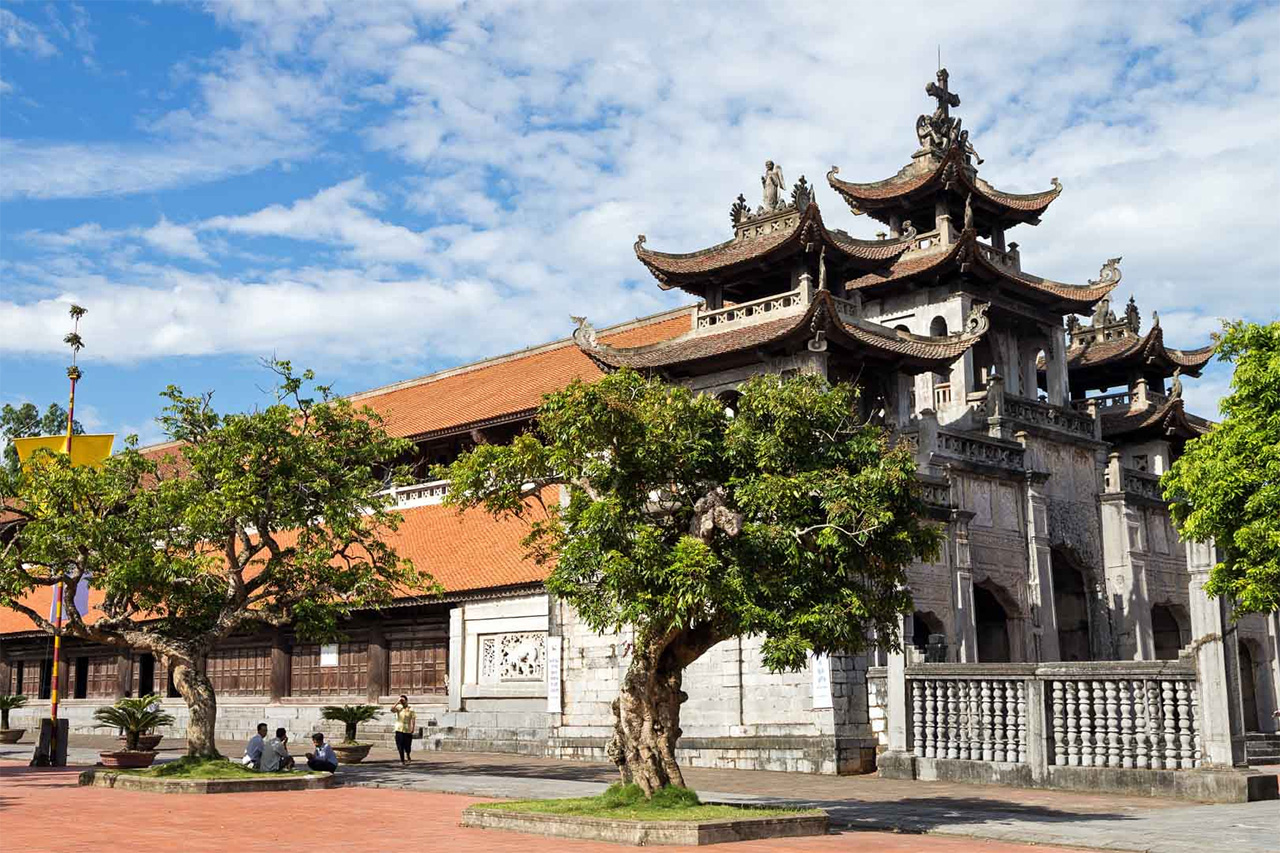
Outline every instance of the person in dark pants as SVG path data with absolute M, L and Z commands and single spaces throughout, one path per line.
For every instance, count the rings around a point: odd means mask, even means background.
M 337 757 L 331 746 L 326 743 L 323 733 L 316 733 L 311 736 L 315 750 L 306 754 L 307 767 L 313 771 L 336 772 L 338 764 Z
M 395 741 L 402 765 L 411 762 L 412 737 L 416 729 L 416 714 L 410 706 L 406 695 L 401 695 L 398 702 L 390 709 L 396 718 L 395 731 Z

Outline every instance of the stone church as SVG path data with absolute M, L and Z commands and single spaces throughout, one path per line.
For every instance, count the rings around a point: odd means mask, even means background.
M 571 337 L 353 396 L 382 414 L 389 432 L 413 440 L 421 472 L 480 442 L 504 442 L 528 427 L 543 393 L 626 366 L 735 402 L 736 387 L 753 373 L 813 373 L 862 385 L 864 411 L 913 447 L 931 512 L 947 533 L 939 560 L 910 569 L 916 612 L 903 623 L 907 661 L 965 663 L 1174 660 L 1191 642 L 1188 562 L 1163 502 L 1157 478 L 1210 423 L 1184 410 L 1181 387 L 1208 364 L 1211 346 L 1185 350 L 1166 346 L 1158 315 L 1119 300 L 1120 257 L 1104 261 L 1095 281 L 1067 284 L 1027 273 L 1011 228 L 1029 232 L 1064 189 L 1055 177 L 1043 193 L 1015 194 L 998 190 L 979 175 L 981 161 L 953 109 L 960 104 L 943 69 L 925 89 L 937 107 L 916 121 L 917 149 L 896 176 L 865 183 L 847 181 L 832 167 L 826 183 L 852 212 L 883 224 L 875 239 L 860 239 L 825 224 L 816 188 L 803 177 L 787 189 L 780 164 L 766 163 L 759 206 L 740 195 L 730 208 L 732 234 L 711 248 L 669 254 L 637 240 L 634 252 L 661 289 L 685 291 L 694 304 L 598 331 L 581 317 Z M 299 735 L 317 728 L 320 705 L 414 697 L 427 747 L 601 759 L 612 725 L 611 703 L 627 664 L 627 635 L 594 635 L 541 586 L 546 570 L 522 558 L 523 523 L 444 509 L 447 483 L 425 481 L 395 492 L 404 520 L 392 544 L 443 583 L 442 597 L 412 598 L 350 622 L 342 643 L 317 647 L 283 630 L 240 636 L 210 657 L 222 736 L 245 738 L 260 719 Z M 773 674 L 761 666 L 758 641 L 744 637 L 712 648 L 687 674 L 681 758 L 689 764 L 831 773 L 870 771 L 884 739 L 885 659 L 815 657 L 804 672 Z M 183 729 L 184 712 L 162 658 L 68 642 L 61 709 L 75 731 L 92 732 L 91 710 L 123 694 L 161 693 Z M 1245 730 L 1270 732 L 1280 699 L 1280 616 L 1241 620 L 1235 627 Z M 0 689 L 48 699 L 51 641 L 13 611 L 0 611 Z M 47 701 L 15 713 L 15 727 L 47 713 Z

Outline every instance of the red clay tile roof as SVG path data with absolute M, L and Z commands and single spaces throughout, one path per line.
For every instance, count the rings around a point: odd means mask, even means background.
M 394 436 L 413 437 L 439 433 L 518 415 L 528 415 L 539 406 L 544 395 L 561 388 L 577 378 L 591 379 L 600 377 L 602 371 L 573 344 L 570 338 L 547 345 L 355 395 L 350 400 L 358 405 L 367 405 L 384 417 L 386 430 Z M 690 309 L 684 308 L 603 330 L 602 338 L 624 346 L 636 346 L 676 337 L 691 328 Z
M 1107 341 L 1096 341 L 1069 348 L 1067 356 L 1068 368 L 1074 370 L 1125 365 L 1145 365 L 1155 362 L 1168 369 L 1181 368 L 1183 373 L 1193 376 L 1199 376 L 1202 370 L 1212 357 L 1215 347 L 1211 345 L 1193 350 L 1182 350 L 1165 347 L 1162 329 L 1157 323 L 1143 336 L 1128 336 Z
M 681 254 L 660 252 L 644 248 L 645 238 L 642 234 L 635 244 L 636 255 L 666 290 L 676 286 L 678 282 L 671 279 L 684 279 L 725 270 L 741 264 L 754 262 L 776 252 L 789 252 L 806 243 L 822 243 L 858 263 L 863 268 L 897 257 L 909 247 L 909 240 L 859 240 L 845 233 L 826 229 L 816 202 L 811 202 L 801 213 L 792 212 L 794 224 L 754 237 L 744 227 L 735 238 L 702 250 Z
M 419 569 L 432 575 L 444 588 L 445 593 L 459 593 L 537 583 L 544 580 L 550 568 L 525 559 L 521 542 L 529 530 L 528 521 L 516 519 L 494 519 L 478 509 L 461 514 L 440 504 L 400 510 L 403 520 L 398 530 L 386 534 L 384 538 L 401 556 L 412 560 Z M 38 630 L 26 616 L 8 608 L 0 607 L 0 635 Z M 50 588 L 41 588 L 24 597 L 23 603 L 45 616 L 49 613 L 52 592 Z M 102 615 L 96 608 L 103 598 L 101 590 L 89 590 L 90 613 L 84 616 L 90 622 Z M 529 521 L 545 518 L 542 508 L 531 502 Z M 543 498 L 550 503 L 556 499 L 553 489 Z

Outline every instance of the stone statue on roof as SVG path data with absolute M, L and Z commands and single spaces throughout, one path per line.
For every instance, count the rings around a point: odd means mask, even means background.
M 1137 333 L 1140 328 L 1140 315 L 1134 298 L 1132 294 L 1124 311 L 1125 322 L 1133 332 Z
M 944 149 L 954 141 L 959 132 L 959 122 L 951 118 L 949 109 L 960 105 L 960 97 L 949 90 L 949 74 L 945 68 L 939 68 L 935 81 L 926 85 L 926 93 L 937 100 L 937 106 L 931 115 L 927 114 L 921 115 L 917 121 L 916 130 L 921 146 L 925 148 Z
M 775 164 L 772 160 L 767 160 L 765 164 L 765 173 L 762 177 L 763 197 L 763 213 L 776 210 L 785 205 L 783 194 L 785 190 L 785 182 L 780 165 Z

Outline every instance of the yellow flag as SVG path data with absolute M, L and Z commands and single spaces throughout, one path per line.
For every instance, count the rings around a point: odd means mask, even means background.
M 114 434 L 95 434 L 91 435 L 75 435 L 72 440 L 71 459 L 74 466 L 100 467 L 106 459 L 110 456 L 114 438 Z M 38 449 L 43 448 L 56 453 L 65 453 L 66 435 L 12 439 L 21 462 L 25 464 L 32 454 Z

